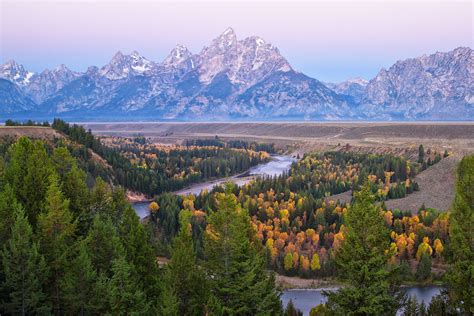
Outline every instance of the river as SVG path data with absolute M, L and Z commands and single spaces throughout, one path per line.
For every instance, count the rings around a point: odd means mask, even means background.
M 285 308 L 290 299 L 292 300 L 296 308 L 300 309 L 305 316 L 308 315 L 311 309 L 319 304 L 324 303 L 326 300 L 322 293 L 323 289 L 294 289 L 290 290 L 287 290 L 282 293 L 281 300 Z M 442 288 L 437 286 L 430 286 L 424 287 L 415 286 L 411 287 L 405 287 L 404 289 L 409 296 L 415 296 L 419 302 L 423 301 L 427 307 L 433 297 L 439 294 Z M 335 290 L 334 288 L 332 289 L 326 289 L 329 290 Z
M 251 168 L 246 172 L 240 175 L 194 184 L 181 190 L 174 192 L 175 194 L 182 195 L 193 194 L 198 195 L 202 190 L 206 189 L 210 191 L 214 186 L 229 182 L 233 182 L 240 186 L 246 184 L 257 176 L 277 176 L 289 170 L 292 163 L 296 161 L 296 159 L 289 156 L 279 155 L 273 155 L 270 161 L 265 163 L 260 164 Z M 137 202 L 132 205 L 141 219 L 148 216 L 148 208 L 149 202 Z

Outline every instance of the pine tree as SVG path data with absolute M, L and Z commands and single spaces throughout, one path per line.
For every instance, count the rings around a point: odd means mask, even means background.
M 178 315 L 203 315 L 205 311 L 204 307 L 207 301 L 207 288 L 204 273 L 197 265 L 197 259 L 190 230 L 191 230 L 190 218 L 191 212 L 187 210 L 183 210 L 180 214 L 181 229 L 173 241 L 171 259 L 166 268 L 165 277 L 165 285 L 164 296 L 174 295 L 178 303 Z
M 403 316 L 418 316 L 419 310 L 419 306 L 417 300 L 418 299 L 414 296 L 412 296 L 408 298 L 408 299 L 403 310 Z
M 449 297 L 452 303 L 466 314 L 474 314 L 474 154 L 463 158 L 459 164 L 457 171 L 457 178 L 455 190 L 455 196 L 450 217 L 450 244 L 451 256 L 448 258 L 450 265 L 447 276 Z
M 15 198 L 14 191 L 10 185 L 6 184 L 2 191 L 0 193 L 0 245 L 5 244 L 10 237 L 11 233 L 11 228 L 15 220 L 13 209 L 17 209 L 20 205 Z
M 112 314 L 117 315 L 146 315 L 149 311 L 149 301 L 148 304 L 145 295 L 140 288 L 132 274 L 133 267 L 128 263 L 124 257 L 120 257 L 114 260 L 112 267 L 113 275 L 109 283 L 109 298 L 108 296 Z
M 112 201 L 112 195 L 110 187 L 108 186 L 102 178 L 98 177 L 92 190 L 91 195 L 91 210 L 93 217 L 97 214 L 106 215 L 111 215 Z
M 127 202 L 127 204 L 124 212 L 122 221 L 119 228 L 119 232 L 124 249 L 127 261 L 133 265 L 134 269 L 133 273 L 134 277 L 142 287 L 146 295 L 150 301 L 159 296 L 160 288 L 160 284 L 158 267 L 153 249 L 149 242 L 149 237 L 134 210 Z M 153 306 L 153 308 L 158 308 L 158 306 Z
M 77 253 L 70 267 L 66 272 L 61 284 L 62 290 L 63 290 L 66 304 L 66 314 L 83 315 L 87 315 L 94 314 L 95 310 L 93 305 L 95 293 L 95 284 L 97 277 L 96 271 L 93 268 L 91 260 L 84 242 L 79 242 L 77 248 Z
M 388 268 L 388 260 L 393 254 L 389 252 L 390 246 L 389 232 L 379 208 L 374 203 L 374 199 L 370 192 L 370 187 L 367 183 L 360 192 L 356 194 L 355 202 L 349 210 L 345 219 L 347 226 L 345 241 L 337 253 L 336 260 L 339 274 L 347 281 L 348 285 L 336 292 L 326 292 L 325 294 L 328 298 L 327 306 L 337 314 L 356 315 L 367 315 L 394 314 L 402 304 L 403 297 L 400 293 L 396 282 L 391 283 L 395 271 Z
M 300 310 L 295 307 L 293 302 L 290 298 L 290 300 L 288 303 L 284 313 L 285 316 L 302 316 L 303 314 Z
M 21 189 L 21 202 L 27 212 L 31 224 L 35 229 L 38 215 L 42 212 L 50 182 L 50 178 L 53 174 L 53 170 L 51 167 L 50 159 L 42 142 L 38 141 L 33 143 L 33 149 L 27 161 L 27 173 L 24 179 L 23 185 Z
M 73 214 L 78 226 L 78 231 L 80 235 L 85 235 L 90 227 L 93 217 L 90 211 L 90 194 L 86 182 L 86 173 L 74 164 L 71 168 L 65 175 L 62 181 L 62 186 L 65 197 L 70 200 L 70 209 Z
M 226 192 L 218 194 L 218 210 L 210 215 L 205 238 L 205 252 L 208 275 L 213 276 L 210 280 L 211 296 L 211 302 L 214 309 L 226 315 L 231 314 L 252 315 L 263 313 L 274 315 L 281 313 L 281 306 L 278 293 L 275 288 L 274 278 L 267 275 L 264 269 L 264 255 L 259 252 L 255 238 L 255 232 L 252 227 L 247 211 L 241 208 L 228 186 Z
M 426 316 L 427 314 L 427 309 L 425 303 L 423 301 L 419 304 L 418 311 L 418 316 Z
M 9 155 L 10 159 L 6 165 L 4 175 L 6 182 L 10 184 L 14 191 L 16 197 L 20 200 L 21 194 L 20 192 L 23 186 L 23 183 L 28 171 L 27 164 L 32 151 L 33 146 L 32 142 L 29 138 L 25 137 L 20 137 L 9 149 Z M 24 202 L 21 199 L 20 202 Z
M 49 183 L 48 179 L 52 172 L 50 161 L 45 149 L 43 142 L 39 141 L 33 142 L 26 137 L 20 137 L 17 142 L 10 147 L 9 152 L 10 158 L 5 171 L 5 179 L 14 191 L 16 199 L 24 206 L 30 222 L 35 230 L 37 217 L 42 210 L 45 196 Z
M 180 303 L 178 300 L 177 296 L 173 290 L 168 287 L 164 288 L 161 294 L 161 306 L 160 310 L 162 315 L 167 316 L 173 316 L 184 315 L 179 313 L 179 307 Z M 204 313 L 205 311 L 206 310 L 201 311 Z
M 45 260 L 40 254 L 38 250 L 38 245 L 33 239 L 32 229 L 29 223 L 23 208 L 18 204 L 13 207 L 14 219 L 14 223 L 11 229 L 11 238 L 3 246 L 1 253 L 1 259 L 5 275 L 5 279 L 1 285 L 2 293 L 6 293 L 7 296 L 2 298 L 0 312 L 19 315 L 38 314 L 44 314 L 48 313 L 50 309 L 46 301 L 46 296 L 41 286 L 47 277 L 47 269 Z
M 42 213 L 38 219 L 38 234 L 40 242 L 40 248 L 51 271 L 47 288 L 49 295 L 52 300 L 55 314 L 60 314 L 63 310 L 63 295 L 61 287 L 61 282 L 63 281 L 64 275 L 70 261 L 75 237 L 75 226 L 72 215 L 69 210 L 69 200 L 65 199 L 60 189 L 57 175 L 52 175 L 49 181 L 51 183 L 46 194 L 46 213 Z
M 453 315 L 457 315 L 456 311 L 451 308 L 453 307 L 449 305 L 447 301 L 447 296 L 443 294 L 439 294 L 439 295 L 433 297 L 427 309 L 427 314 L 431 316 L 438 316 Z
M 116 229 L 113 225 L 111 220 L 106 216 L 96 215 L 91 228 L 85 240 L 88 252 L 90 255 L 92 263 L 98 274 L 102 274 L 106 277 L 111 277 L 112 273 L 112 261 L 124 255 L 124 249 Z
M 423 253 L 423 254 L 419 263 L 417 267 L 416 273 L 415 275 L 418 281 L 425 281 L 429 279 L 431 275 L 431 266 L 432 264 L 430 255 L 427 253 Z
M 424 148 L 422 144 L 420 144 L 418 151 L 418 161 L 419 163 L 423 163 L 424 161 L 424 154 L 425 156 Z
M 60 179 L 63 183 L 66 176 L 71 170 L 74 165 L 76 165 L 75 160 L 70 153 L 66 147 L 59 147 L 55 148 L 51 157 L 54 168 L 59 176 Z

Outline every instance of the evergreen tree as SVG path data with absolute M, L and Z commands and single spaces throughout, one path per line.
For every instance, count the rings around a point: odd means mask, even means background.
M 84 242 L 79 242 L 78 245 L 77 254 L 72 263 L 70 269 L 67 270 L 61 285 L 62 286 L 66 303 L 66 314 L 83 315 L 87 315 L 94 314 L 95 310 L 93 305 L 95 293 L 95 284 L 97 279 L 97 275 L 92 265 L 91 260 Z
M 72 156 L 69 151 L 66 147 L 57 147 L 59 148 L 55 148 L 51 157 L 51 158 L 54 168 L 59 176 L 62 182 L 64 182 L 65 177 L 71 170 L 74 165 L 76 165 L 75 159 Z
M 117 315 L 146 315 L 149 311 L 149 304 L 146 299 L 145 295 L 141 290 L 132 274 L 133 267 L 128 263 L 124 257 L 120 257 L 114 260 L 112 267 L 113 275 L 109 283 L 109 298 L 108 296 L 112 314 Z
M 459 164 L 457 171 L 457 178 L 455 190 L 455 196 L 450 217 L 450 249 L 451 255 L 448 259 L 450 264 L 449 270 L 447 276 L 449 297 L 452 303 L 466 314 L 474 314 L 474 154 L 463 158 Z
M 87 232 L 91 225 L 93 217 L 90 211 L 90 195 L 89 190 L 86 184 L 86 173 L 75 165 L 73 165 L 71 169 L 64 177 L 62 185 L 65 197 L 70 200 L 70 209 L 73 214 L 77 224 L 78 233 L 83 236 L 87 234 Z
M 226 192 L 218 194 L 218 210 L 210 215 L 205 238 L 205 252 L 208 275 L 212 276 L 210 280 L 211 295 L 210 304 L 215 312 L 227 315 L 253 315 L 263 313 L 274 315 L 281 313 L 281 305 L 279 299 L 279 293 L 275 290 L 274 278 L 267 275 L 264 269 L 264 255 L 259 253 L 255 239 L 255 233 L 250 222 L 247 210 L 241 208 L 228 186 Z
M 423 163 L 424 161 L 424 154 L 425 156 L 424 148 L 422 144 L 420 144 L 418 151 L 418 161 L 419 163 Z
M 414 296 L 412 296 L 408 298 L 408 299 L 403 310 L 403 316 L 418 316 L 419 312 L 419 306 L 417 300 L 418 299 Z
M 53 169 L 51 167 L 50 159 L 42 142 L 38 141 L 33 143 L 33 149 L 27 161 L 27 173 L 25 177 L 21 191 L 21 201 L 26 210 L 31 224 L 35 227 L 38 216 L 43 210 L 43 207 L 50 183 L 50 178 L 53 173 Z
M 427 309 L 425 303 L 423 301 L 419 304 L 418 311 L 418 316 L 426 316 L 427 314 Z
M 150 301 L 159 296 L 159 292 L 160 284 L 158 267 L 153 249 L 149 242 L 149 237 L 134 210 L 126 201 L 126 205 L 119 231 L 124 248 L 127 261 L 131 263 L 134 267 L 133 276 L 142 287 L 146 295 Z M 153 306 L 153 308 L 158 308 L 158 306 Z
M 290 298 L 290 300 L 288 303 L 284 313 L 285 316 L 302 316 L 303 314 L 300 310 L 295 307 L 293 302 Z
M 24 206 L 31 224 L 35 228 L 38 214 L 42 211 L 45 196 L 49 183 L 48 179 L 52 172 L 50 164 L 50 160 L 44 147 L 43 142 L 39 141 L 33 142 L 26 137 L 20 137 L 17 142 L 10 147 L 9 154 L 10 158 L 5 171 L 5 179 L 14 191 L 16 199 Z
M 110 188 L 107 184 L 102 178 L 98 177 L 95 182 L 94 186 L 91 193 L 91 210 L 93 217 L 97 214 L 106 215 L 111 216 L 112 202 L 112 193 Z
M 415 275 L 418 281 L 425 281 L 429 279 L 431 275 L 431 266 L 432 264 L 430 255 L 427 253 L 423 253 L 423 254 L 419 263 L 417 267 L 416 273 Z
M 98 274 L 102 274 L 106 277 L 111 277 L 112 273 L 112 261 L 124 255 L 124 249 L 116 229 L 109 218 L 105 216 L 96 215 L 91 228 L 85 241 L 89 255 L 90 255 L 92 263 Z
M 335 256 L 341 277 L 347 281 L 348 285 L 336 292 L 325 292 L 328 297 L 328 308 L 332 310 L 337 314 L 356 315 L 369 315 L 394 314 L 402 304 L 403 297 L 393 277 L 396 271 L 388 267 L 387 261 L 393 254 L 389 252 L 390 246 L 389 232 L 379 208 L 374 203 L 373 197 L 370 192 L 370 187 L 367 183 L 360 192 L 356 194 L 355 202 L 349 210 L 345 219 L 347 226 L 345 241 Z
M 184 315 L 179 313 L 179 307 L 180 303 L 178 300 L 177 296 L 173 290 L 168 287 L 169 288 L 164 288 L 161 294 L 161 314 L 165 316 L 173 316 Z M 204 313 L 205 311 L 206 310 L 201 311 Z
M 53 307 L 55 314 L 61 314 L 63 311 L 63 295 L 61 287 L 62 282 L 70 261 L 75 237 L 75 226 L 72 215 L 69 210 L 69 200 L 65 199 L 60 189 L 57 175 L 52 175 L 49 181 L 51 183 L 46 194 L 46 213 L 42 213 L 38 219 L 38 234 L 40 242 L 40 248 L 51 271 L 47 287 L 49 295 L 53 303 Z
M 168 193 L 165 193 L 158 196 L 157 201 L 160 208 L 155 214 L 152 214 L 152 218 L 160 227 L 163 232 L 163 238 L 164 242 L 168 244 L 176 234 L 179 228 L 179 219 L 180 207 L 181 203 L 180 198 L 172 194 Z
M 21 199 L 21 190 L 23 187 L 23 183 L 26 176 L 28 172 L 27 163 L 32 151 L 33 145 L 30 139 L 26 137 L 20 137 L 9 149 L 8 153 L 9 159 L 4 172 L 5 181 L 10 184 L 14 191 L 15 195 L 21 202 L 25 202 Z
M 12 211 L 20 206 L 15 197 L 14 191 L 10 185 L 6 184 L 2 191 L 0 193 L 0 245 L 5 244 L 10 237 L 11 233 L 11 228 L 15 220 L 15 212 Z
M 448 303 L 447 301 L 447 297 L 446 295 L 442 293 L 432 298 L 427 310 L 427 314 L 431 316 L 440 316 L 451 315 L 455 315 L 457 314 Z
M 1 258 L 5 279 L 1 285 L 2 293 L 6 294 L 2 299 L 0 312 L 16 315 L 41 314 L 45 314 L 49 312 L 49 307 L 46 301 L 46 296 L 41 286 L 47 277 L 47 269 L 45 260 L 40 254 L 38 250 L 38 244 L 33 239 L 32 229 L 30 225 L 23 209 L 18 203 L 13 207 L 14 221 L 11 231 L 11 238 L 3 246 L 1 253 Z
M 206 282 L 203 271 L 198 267 L 196 253 L 193 244 L 190 221 L 191 211 L 183 210 L 180 214 L 181 227 L 177 237 L 173 240 L 171 256 L 171 260 L 166 267 L 165 278 L 166 287 L 164 296 L 174 295 L 178 303 L 178 315 L 202 315 L 206 312 L 204 307 L 207 301 L 207 289 Z

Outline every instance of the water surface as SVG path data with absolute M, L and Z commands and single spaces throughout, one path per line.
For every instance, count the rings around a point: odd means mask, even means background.
M 323 289 L 296 289 L 292 290 L 287 290 L 282 293 L 281 300 L 285 308 L 291 298 L 296 308 L 300 309 L 304 315 L 309 315 L 310 310 L 314 307 L 322 303 L 326 302 L 326 297 L 322 293 Z M 431 301 L 433 297 L 439 294 L 442 288 L 437 286 L 433 286 L 423 287 L 416 286 L 410 287 L 403 288 L 409 296 L 415 296 L 419 302 L 423 301 L 427 307 Z M 337 290 L 334 288 L 330 289 L 325 289 L 328 290 Z

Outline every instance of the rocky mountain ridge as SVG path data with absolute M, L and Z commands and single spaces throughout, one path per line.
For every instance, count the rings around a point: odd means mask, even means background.
M 226 120 L 277 120 L 281 119 L 310 120 L 370 119 L 376 120 L 457 119 L 474 119 L 474 57 L 472 49 L 460 47 L 452 51 L 399 61 L 387 70 L 383 69 L 370 82 L 358 77 L 339 84 L 323 83 L 293 69 L 277 48 L 260 37 L 254 36 L 239 40 L 233 29 L 229 28 L 195 55 L 182 45 L 177 45 L 162 62 L 155 62 L 144 57 L 135 51 L 128 55 L 117 52 L 109 63 L 100 68 L 91 65 L 84 73 L 75 72 L 62 65 L 54 69 L 34 74 L 12 60 L 0 66 L 0 113 L 7 117 L 43 118 L 60 117 L 79 120 L 84 119 L 103 119 Z

